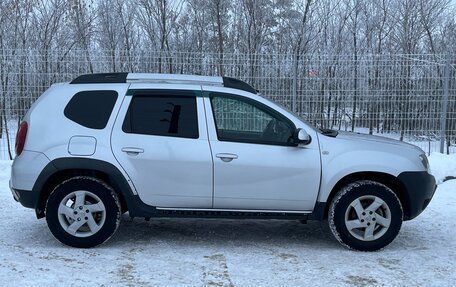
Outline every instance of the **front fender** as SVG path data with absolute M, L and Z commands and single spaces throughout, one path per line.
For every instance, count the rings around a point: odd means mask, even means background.
M 416 156 L 417 159 L 411 158 L 402 154 L 398 154 L 377 150 L 367 150 L 365 151 L 352 151 L 340 153 L 334 152 L 332 156 L 330 151 L 328 155 L 322 155 L 322 169 L 321 188 L 318 197 L 318 202 L 326 202 L 331 192 L 335 186 L 340 180 L 348 175 L 361 172 L 373 172 L 387 174 L 396 177 L 401 173 L 405 171 L 422 171 L 424 167 L 417 166 L 418 156 Z

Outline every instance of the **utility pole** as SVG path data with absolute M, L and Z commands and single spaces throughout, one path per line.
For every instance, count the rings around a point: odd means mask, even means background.
M 450 59 L 450 53 L 447 53 L 445 66 L 444 73 L 444 83 L 442 99 L 441 104 L 441 108 L 440 129 L 440 153 L 444 153 L 445 148 L 446 126 L 447 112 L 448 108 L 449 88 L 449 81 Z

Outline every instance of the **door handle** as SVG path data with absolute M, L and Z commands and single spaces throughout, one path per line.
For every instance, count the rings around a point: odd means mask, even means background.
M 219 153 L 215 155 L 217 156 L 216 157 L 221 159 L 221 160 L 225 162 L 229 162 L 233 160 L 233 159 L 237 159 L 239 157 L 235 154 L 227 153 Z
M 121 149 L 121 151 L 127 153 L 129 155 L 138 155 L 139 153 L 143 153 L 144 151 L 145 150 L 141 148 L 129 147 L 125 147 Z

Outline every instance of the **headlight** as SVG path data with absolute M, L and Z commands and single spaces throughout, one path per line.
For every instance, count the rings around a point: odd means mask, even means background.
M 424 167 L 428 172 L 429 170 L 429 162 L 425 154 L 422 154 L 419 156 L 422 163 Z

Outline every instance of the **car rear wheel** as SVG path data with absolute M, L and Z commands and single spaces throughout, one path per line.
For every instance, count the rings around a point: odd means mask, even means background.
M 118 197 L 114 190 L 107 184 L 95 178 L 82 176 L 72 178 L 63 182 L 52 191 L 46 203 L 46 219 L 48 226 L 54 237 L 64 244 L 75 247 L 86 248 L 93 247 L 102 243 L 109 239 L 114 233 L 118 227 L 120 222 L 121 209 Z
M 336 195 L 330 205 L 328 219 L 331 231 L 338 241 L 344 245 L 350 248 L 362 251 L 374 251 L 383 248 L 393 241 L 397 235 L 401 227 L 403 219 L 403 213 L 400 201 L 394 192 L 388 187 L 378 182 L 367 180 L 361 180 L 349 184 L 340 190 Z

